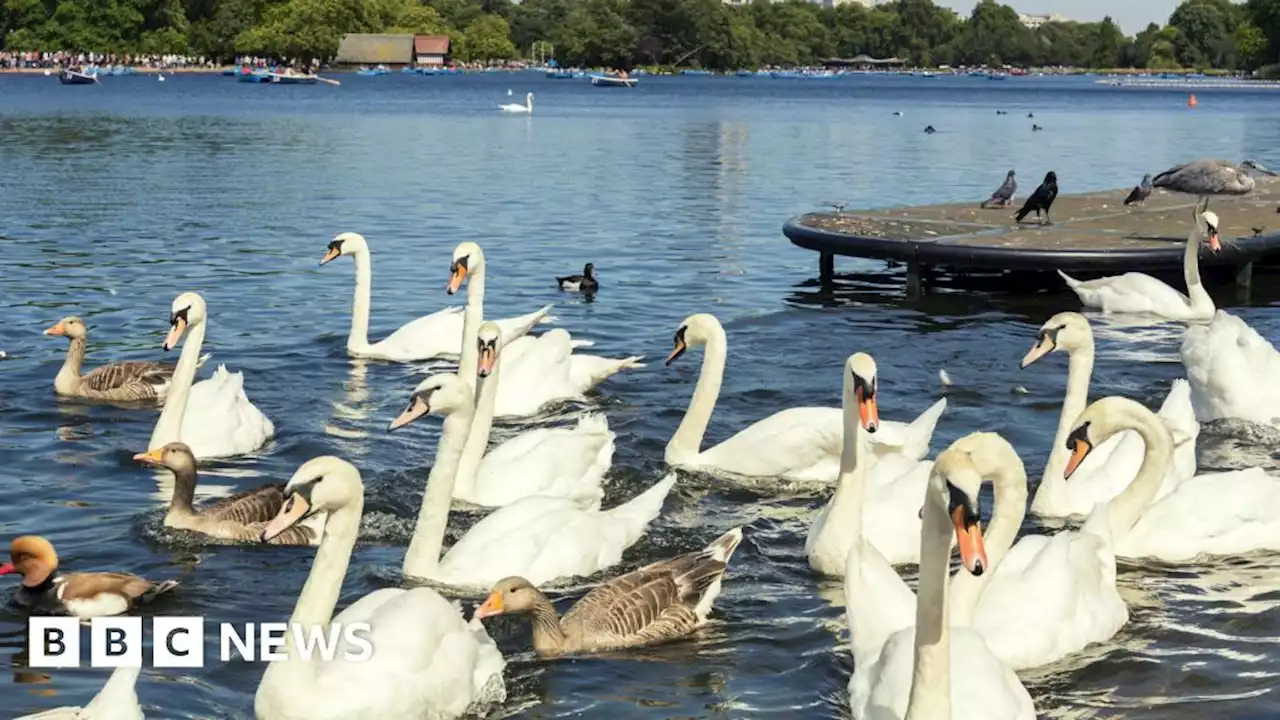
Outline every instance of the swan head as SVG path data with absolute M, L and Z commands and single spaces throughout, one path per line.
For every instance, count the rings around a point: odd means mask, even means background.
M 178 296 L 172 303 L 170 319 L 170 330 L 163 344 L 163 349 L 168 351 L 176 347 L 187 329 L 200 324 L 204 322 L 206 317 L 206 306 L 204 300 L 199 294 L 192 292 L 187 292 Z
M 84 340 L 87 336 L 87 329 L 82 319 L 77 316 L 69 316 L 62 319 L 57 323 L 49 328 L 43 331 L 43 335 L 54 336 L 64 336 L 74 340 Z
M 493 322 L 484 322 L 480 327 L 478 333 L 478 362 L 477 375 L 481 378 L 487 377 L 492 373 L 500 346 L 501 332 L 497 324 Z
M 10 553 L 10 561 L 0 565 L 0 575 L 18 573 L 23 577 L 22 586 L 34 587 L 43 583 L 58 567 L 58 557 L 51 542 L 42 536 L 28 535 L 17 537 L 11 542 Z
M 1084 316 L 1076 312 L 1067 311 L 1056 314 L 1043 324 L 1037 332 L 1035 343 L 1021 361 L 1020 367 L 1024 369 L 1052 351 L 1063 350 L 1069 353 L 1079 350 L 1093 347 L 1093 338 L 1090 324 Z
M 926 502 L 932 503 L 949 518 L 953 527 L 963 567 L 974 576 L 981 576 L 989 566 L 986 554 L 980 522 L 981 517 L 979 495 L 983 479 L 969 454 L 953 447 L 937 455 L 930 477 Z
M 1133 429 L 1142 433 L 1149 429 L 1163 436 L 1167 446 L 1172 446 L 1172 435 L 1168 427 L 1159 421 L 1157 416 L 1139 403 L 1125 397 L 1113 396 L 1100 399 L 1090 404 L 1076 420 L 1066 440 L 1066 449 L 1071 453 L 1063 474 L 1068 480 L 1093 450 L 1114 435 L 1125 430 Z M 1144 434 L 1144 440 L 1149 441 L 1150 436 Z
M 320 456 L 307 461 L 294 474 L 287 483 L 283 491 L 286 499 L 279 512 L 263 529 L 260 538 L 261 542 L 268 542 L 296 524 L 317 513 L 330 511 L 360 503 L 363 498 L 363 486 L 360 472 L 350 463 L 335 456 Z
M 687 317 L 675 332 L 673 344 L 673 349 L 666 359 L 665 364 L 669 365 L 690 348 L 705 345 L 712 337 L 724 335 L 722 326 L 713 314 L 699 313 Z
M 368 247 L 365 239 L 361 234 L 352 232 L 344 232 L 334 237 L 328 245 L 325 254 L 320 262 L 321 267 L 342 255 L 352 255 L 368 252 Z
M 1199 215 L 1199 220 L 1204 223 L 1204 232 L 1207 238 L 1207 243 L 1210 249 L 1214 253 L 1219 252 L 1221 248 L 1219 231 L 1220 223 L 1218 216 L 1212 211 L 1207 210 Z
M 194 455 L 189 446 L 181 442 L 172 442 L 144 453 L 140 453 L 133 456 L 134 460 L 147 465 L 163 467 L 177 473 L 194 473 L 196 469 L 196 461 Z
M 469 385 L 454 373 L 441 373 L 429 377 L 423 381 L 414 389 L 407 408 L 387 426 L 389 432 L 400 428 L 428 414 L 447 415 L 459 410 L 471 408 L 474 403 L 474 397 Z
M 477 243 L 467 241 L 456 246 L 452 257 L 450 272 L 450 279 L 447 286 L 447 293 L 451 295 L 457 292 L 465 282 L 469 274 L 477 273 L 482 269 L 484 261 L 483 253 Z
M 858 406 L 860 421 L 864 430 L 873 433 L 877 431 L 879 422 L 878 415 L 877 392 L 878 384 L 876 364 L 871 356 L 865 353 L 855 353 L 847 358 L 844 385 L 845 394 L 855 399 Z
M 968 454 L 975 467 L 983 478 L 994 477 L 1007 470 L 1011 471 L 1020 476 L 1024 488 L 1026 481 L 1025 467 L 1013 446 L 997 432 L 974 432 L 957 440 L 949 447 Z
M 542 595 L 531 582 L 522 577 L 513 576 L 502 579 L 496 584 L 483 604 L 476 608 L 473 619 L 481 619 L 498 615 L 531 612 Z

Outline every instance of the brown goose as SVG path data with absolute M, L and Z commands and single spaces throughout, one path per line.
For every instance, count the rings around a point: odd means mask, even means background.
M 510 577 L 499 581 L 487 599 L 475 612 L 476 619 L 505 614 L 529 614 L 533 616 L 533 646 L 538 655 L 547 656 L 607 651 L 662 642 L 688 635 L 704 623 L 718 594 L 728 560 L 742 539 L 741 528 L 736 528 L 721 536 L 704 549 L 654 563 L 614 579 L 594 589 L 582 598 L 560 619 L 546 596 L 522 577 Z
M 164 521 L 165 526 L 200 533 L 217 539 L 229 541 L 258 542 L 264 526 L 277 514 L 284 503 L 283 485 L 267 485 L 213 502 L 197 510 L 193 506 L 194 494 L 197 481 L 197 467 L 195 458 L 190 448 L 182 442 L 171 442 L 157 449 L 135 455 L 134 459 L 145 464 L 163 467 L 173 472 L 175 481 L 173 494 Z M 296 525 L 270 540 L 272 544 L 295 545 L 309 545 L 317 541 L 317 535 L 310 526 Z
M 10 551 L 11 561 L 0 565 L 0 575 L 19 573 L 23 578 L 21 586 L 15 595 L 16 603 L 40 614 L 60 614 L 88 617 L 120 615 L 178 586 L 177 580 L 170 580 L 154 583 L 138 576 L 123 573 L 97 572 L 58 574 L 58 556 L 49 540 L 39 536 L 20 536 L 12 541 Z
M 137 401 L 163 401 L 169 387 L 174 370 L 175 364 L 149 361 L 123 361 L 100 366 L 85 374 L 81 374 L 86 351 L 87 329 L 80 317 L 68 316 L 44 331 L 44 335 L 68 337 L 70 344 L 64 363 L 54 380 L 55 393 L 64 396 L 128 402 Z

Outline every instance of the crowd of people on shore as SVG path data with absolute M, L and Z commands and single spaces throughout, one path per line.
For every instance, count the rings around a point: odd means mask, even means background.
M 0 70 L 59 70 L 64 68 L 94 66 L 120 66 L 144 69 L 212 69 L 218 65 L 213 59 L 178 55 L 136 55 L 62 51 L 52 52 L 30 51 L 0 51 Z

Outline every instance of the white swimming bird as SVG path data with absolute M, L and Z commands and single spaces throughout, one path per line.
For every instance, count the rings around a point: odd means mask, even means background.
M 1119 433 L 1101 445 L 1067 482 L 1062 473 L 1069 459 L 1066 443 L 1069 431 L 1088 403 L 1088 394 L 1095 353 L 1094 337 L 1089 322 L 1077 312 L 1061 312 L 1046 321 L 1037 332 L 1036 342 L 1020 363 L 1025 368 L 1051 352 L 1066 352 L 1069 359 L 1067 385 L 1057 428 L 1042 478 L 1030 508 L 1034 516 L 1059 518 L 1089 515 L 1098 503 L 1107 502 L 1122 492 L 1136 476 L 1143 454 L 1143 442 L 1136 432 Z M 1192 476 L 1196 469 L 1196 444 L 1199 428 L 1192 405 L 1191 390 L 1186 381 L 1175 380 L 1159 411 L 1159 418 L 1177 435 L 1174 462 L 1168 469 L 1157 495 L 1162 498 L 1181 481 Z
M 285 485 L 289 499 L 262 533 L 265 541 L 315 513 L 327 512 L 323 535 L 310 572 L 289 622 L 295 626 L 328 628 L 330 635 L 347 624 L 368 623 L 368 655 L 342 635 L 333 660 L 323 660 L 313 648 L 298 648 L 292 633 L 285 633 L 284 660 L 269 663 L 255 695 L 254 710 L 257 720 L 347 720 L 353 718 L 430 718 L 442 720 L 460 717 L 473 708 L 503 701 L 506 694 L 502 674 L 506 662 L 478 620 L 464 621 L 460 607 L 429 588 L 382 588 L 364 596 L 335 616 L 334 612 L 359 529 L 364 501 L 364 489 L 359 471 L 348 462 L 334 456 L 321 456 L 305 462 Z
M 333 238 L 320 262 L 321 267 L 341 256 L 351 256 L 356 275 L 351 324 L 346 346 L 349 356 L 399 362 L 410 362 L 459 355 L 462 347 L 463 309 L 458 307 L 445 308 L 407 323 L 381 341 L 370 343 L 369 337 L 372 273 L 371 253 L 365 237 L 358 233 L 344 232 Z M 534 325 L 555 321 L 549 314 L 553 305 L 546 305 L 538 311 L 521 316 L 496 320 L 503 333 L 504 341 L 509 342 L 527 333 Z
M 822 407 L 800 407 L 781 410 L 743 429 L 724 441 L 704 450 L 700 448 L 720 392 L 727 356 L 727 340 L 721 323 L 711 314 L 695 314 L 685 319 L 675 333 L 674 348 L 666 361 L 668 365 L 692 348 L 704 346 L 704 356 L 696 387 L 685 415 L 666 447 L 665 458 L 668 465 L 684 469 L 744 477 L 775 477 L 798 482 L 831 483 L 837 478 L 842 444 L 842 409 Z M 875 461 L 892 454 L 916 461 L 925 455 L 939 417 L 947 405 L 944 397 L 909 424 L 887 421 L 881 422 L 871 447 Z
M 1217 253 L 1220 249 L 1218 216 L 1210 210 L 1196 215 L 1192 230 L 1186 241 L 1183 264 L 1184 277 L 1187 287 L 1187 295 L 1145 273 L 1135 272 L 1085 281 L 1081 281 L 1058 271 L 1086 308 L 1098 309 L 1106 313 L 1135 313 L 1152 315 L 1174 320 L 1206 320 L 1213 317 L 1216 306 L 1201 282 L 1198 258 L 1202 237 L 1206 240 L 1211 251 Z
M 135 688 L 140 672 L 140 667 L 122 667 L 115 668 L 97 695 L 84 707 L 61 707 L 15 718 L 15 720 L 144 720 L 144 714 L 139 704 Z
M 499 107 L 502 112 L 515 113 L 532 113 L 533 109 L 533 101 L 534 95 L 531 91 L 526 94 L 526 100 L 525 104 L 517 104 L 513 103 L 500 105 Z
M 1224 418 L 1237 418 L 1256 423 L 1280 426 L 1280 356 L 1273 344 L 1238 317 L 1219 310 L 1210 324 L 1188 326 L 1179 352 L 1191 390 L 1191 400 L 1197 419 L 1202 422 Z
M 206 303 L 199 294 L 188 292 L 178 296 L 171 305 L 170 330 L 162 347 L 170 351 L 185 337 L 164 406 L 148 444 L 148 451 L 179 441 L 186 443 L 197 459 L 228 457 L 249 453 L 263 446 L 274 435 L 274 425 L 248 398 L 243 388 L 244 380 L 242 373 L 231 373 L 221 364 L 211 377 L 193 385 L 196 370 L 201 361 L 201 348 L 205 337 L 207 316 Z

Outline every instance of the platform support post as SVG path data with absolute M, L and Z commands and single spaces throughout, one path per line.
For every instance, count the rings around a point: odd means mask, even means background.
M 825 284 L 832 282 L 834 275 L 834 254 L 827 251 L 820 251 L 820 258 L 819 267 L 820 281 Z
M 1251 260 L 1237 266 L 1235 278 L 1235 283 L 1238 293 L 1242 299 L 1247 300 L 1250 294 L 1252 281 L 1253 267 L 1253 261 Z
M 921 268 L 918 261 L 913 258 L 907 261 L 906 286 L 906 291 L 909 298 L 917 298 L 921 295 L 922 283 Z

